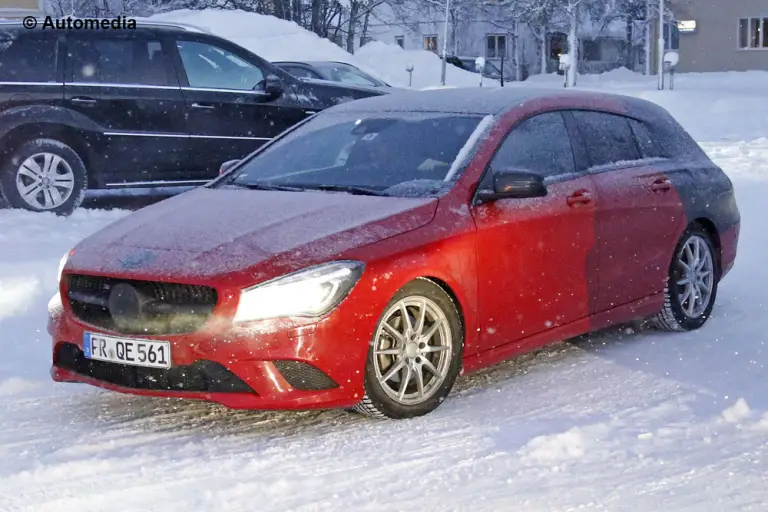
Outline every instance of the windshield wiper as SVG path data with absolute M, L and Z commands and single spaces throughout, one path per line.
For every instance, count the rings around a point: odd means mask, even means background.
M 314 190 L 331 191 L 346 192 L 351 194 L 360 195 L 383 196 L 388 196 L 389 194 L 378 190 L 364 187 L 344 185 L 313 185 L 304 187 L 307 190 Z
M 280 185 L 271 185 L 263 183 L 256 182 L 250 183 L 232 181 L 230 185 L 242 188 L 246 188 L 254 190 L 288 191 L 296 192 L 305 190 L 303 188 Z

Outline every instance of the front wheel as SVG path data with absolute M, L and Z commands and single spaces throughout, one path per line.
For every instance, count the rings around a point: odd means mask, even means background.
M 690 331 L 700 328 L 708 319 L 714 306 L 718 289 L 719 271 L 715 246 L 709 233 L 699 225 L 693 225 L 687 229 L 676 247 L 665 290 L 665 300 L 663 308 L 652 320 L 652 324 L 660 329 L 670 331 Z
M 391 299 L 379 321 L 369 351 L 365 372 L 365 395 L 354 410 L 370 416 L 400 419 L 424 415 L 436 409 L 449 393 L 460 371 L 464 337 L 462 321 L 453 300 L 443 289 L 427 279 L 419 279 L 406 285 Z

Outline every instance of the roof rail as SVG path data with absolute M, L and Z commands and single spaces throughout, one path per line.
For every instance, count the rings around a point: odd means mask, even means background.
M 127 19 L 136 20 L 136 26 L 177 28 L 191 32 L 202 33 L 210 33 L 209 31 L 197 26 L 185 23 L 144 18 L 137 17 L 133 18 L 126 17 Z M 22 25 L 22 20 L 18 19 L 0 19 L 0 25 Z M 110 21 L 115 18 L 86 18 L 70 17 L 73 19 L 106 20 Z M 45 17 L 43 16 L 35 16 L 38 18 Z

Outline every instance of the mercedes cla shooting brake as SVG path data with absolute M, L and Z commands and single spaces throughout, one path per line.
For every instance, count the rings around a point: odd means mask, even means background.
M 644 319 L 663 330 L 684 331 L 700 328 L 710 317 L 720 281 L 734 265 L 741 222 L 731 181 L 664 109 L 643 100 L 606 94 L 509 88 L 492 92 L 478 87 L 363 99 L 329 108 L 285 131 L 208 184 L 133 213 L 80 242 L 62 259 L 59 292 L 49 305 L 53 379 L 142 395 L 203 399 L 234 408 L 271 409 L 347 408 L 378 417 L 405 418 L 430 413 L 447 397 L 458 375 L 492 365 L 543 345 L 615 325 Z

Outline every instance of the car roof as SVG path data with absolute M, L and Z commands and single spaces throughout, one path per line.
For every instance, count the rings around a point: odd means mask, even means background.
M 280 60 L 278 61 L 272 61 L 273 64 L 296 64 L 307 65 L 311 66 L 317 64 L 340 64 L 357 68 L 355 65 L 346 62 L 340 61 L 313 60 L 292 60 L 288 61 Z
M 129 18 L 136 21 L 136 27 L 174 31 L 189 32 L 210 34 L 212 33 L 200 27 L 191 24 L 150 19 L 146 18 Z M 26 28 L 23 24 L 22 20 L 0 20 L 0 28 Z M 114 18 L 84 18 L 84 20 L 93 21 L 103 21 L 112 22 Z M 38 22 L 37 28 L 39 31 L 42 27 L 42 23 Z M 79 18 L 72 17 L 73 21 Z
M 613 103 L 618 103 L 631 112 L 637 112 L 639 117 L 645 117 L 650 110 L 658 111 L 654 104 L 644 99 L 610 93 L 531 87 L 506 86 L 493 88 L 474 87 L 470 88 L 454 88 L 406 91 L 380 96 L 359 99 L 334 106 L 331 110 L 335 112 L 413 112 L 458 113 L 481 115 L 497 115 L 532 99 L 575 97 L 573 99 L 609 100 Z

